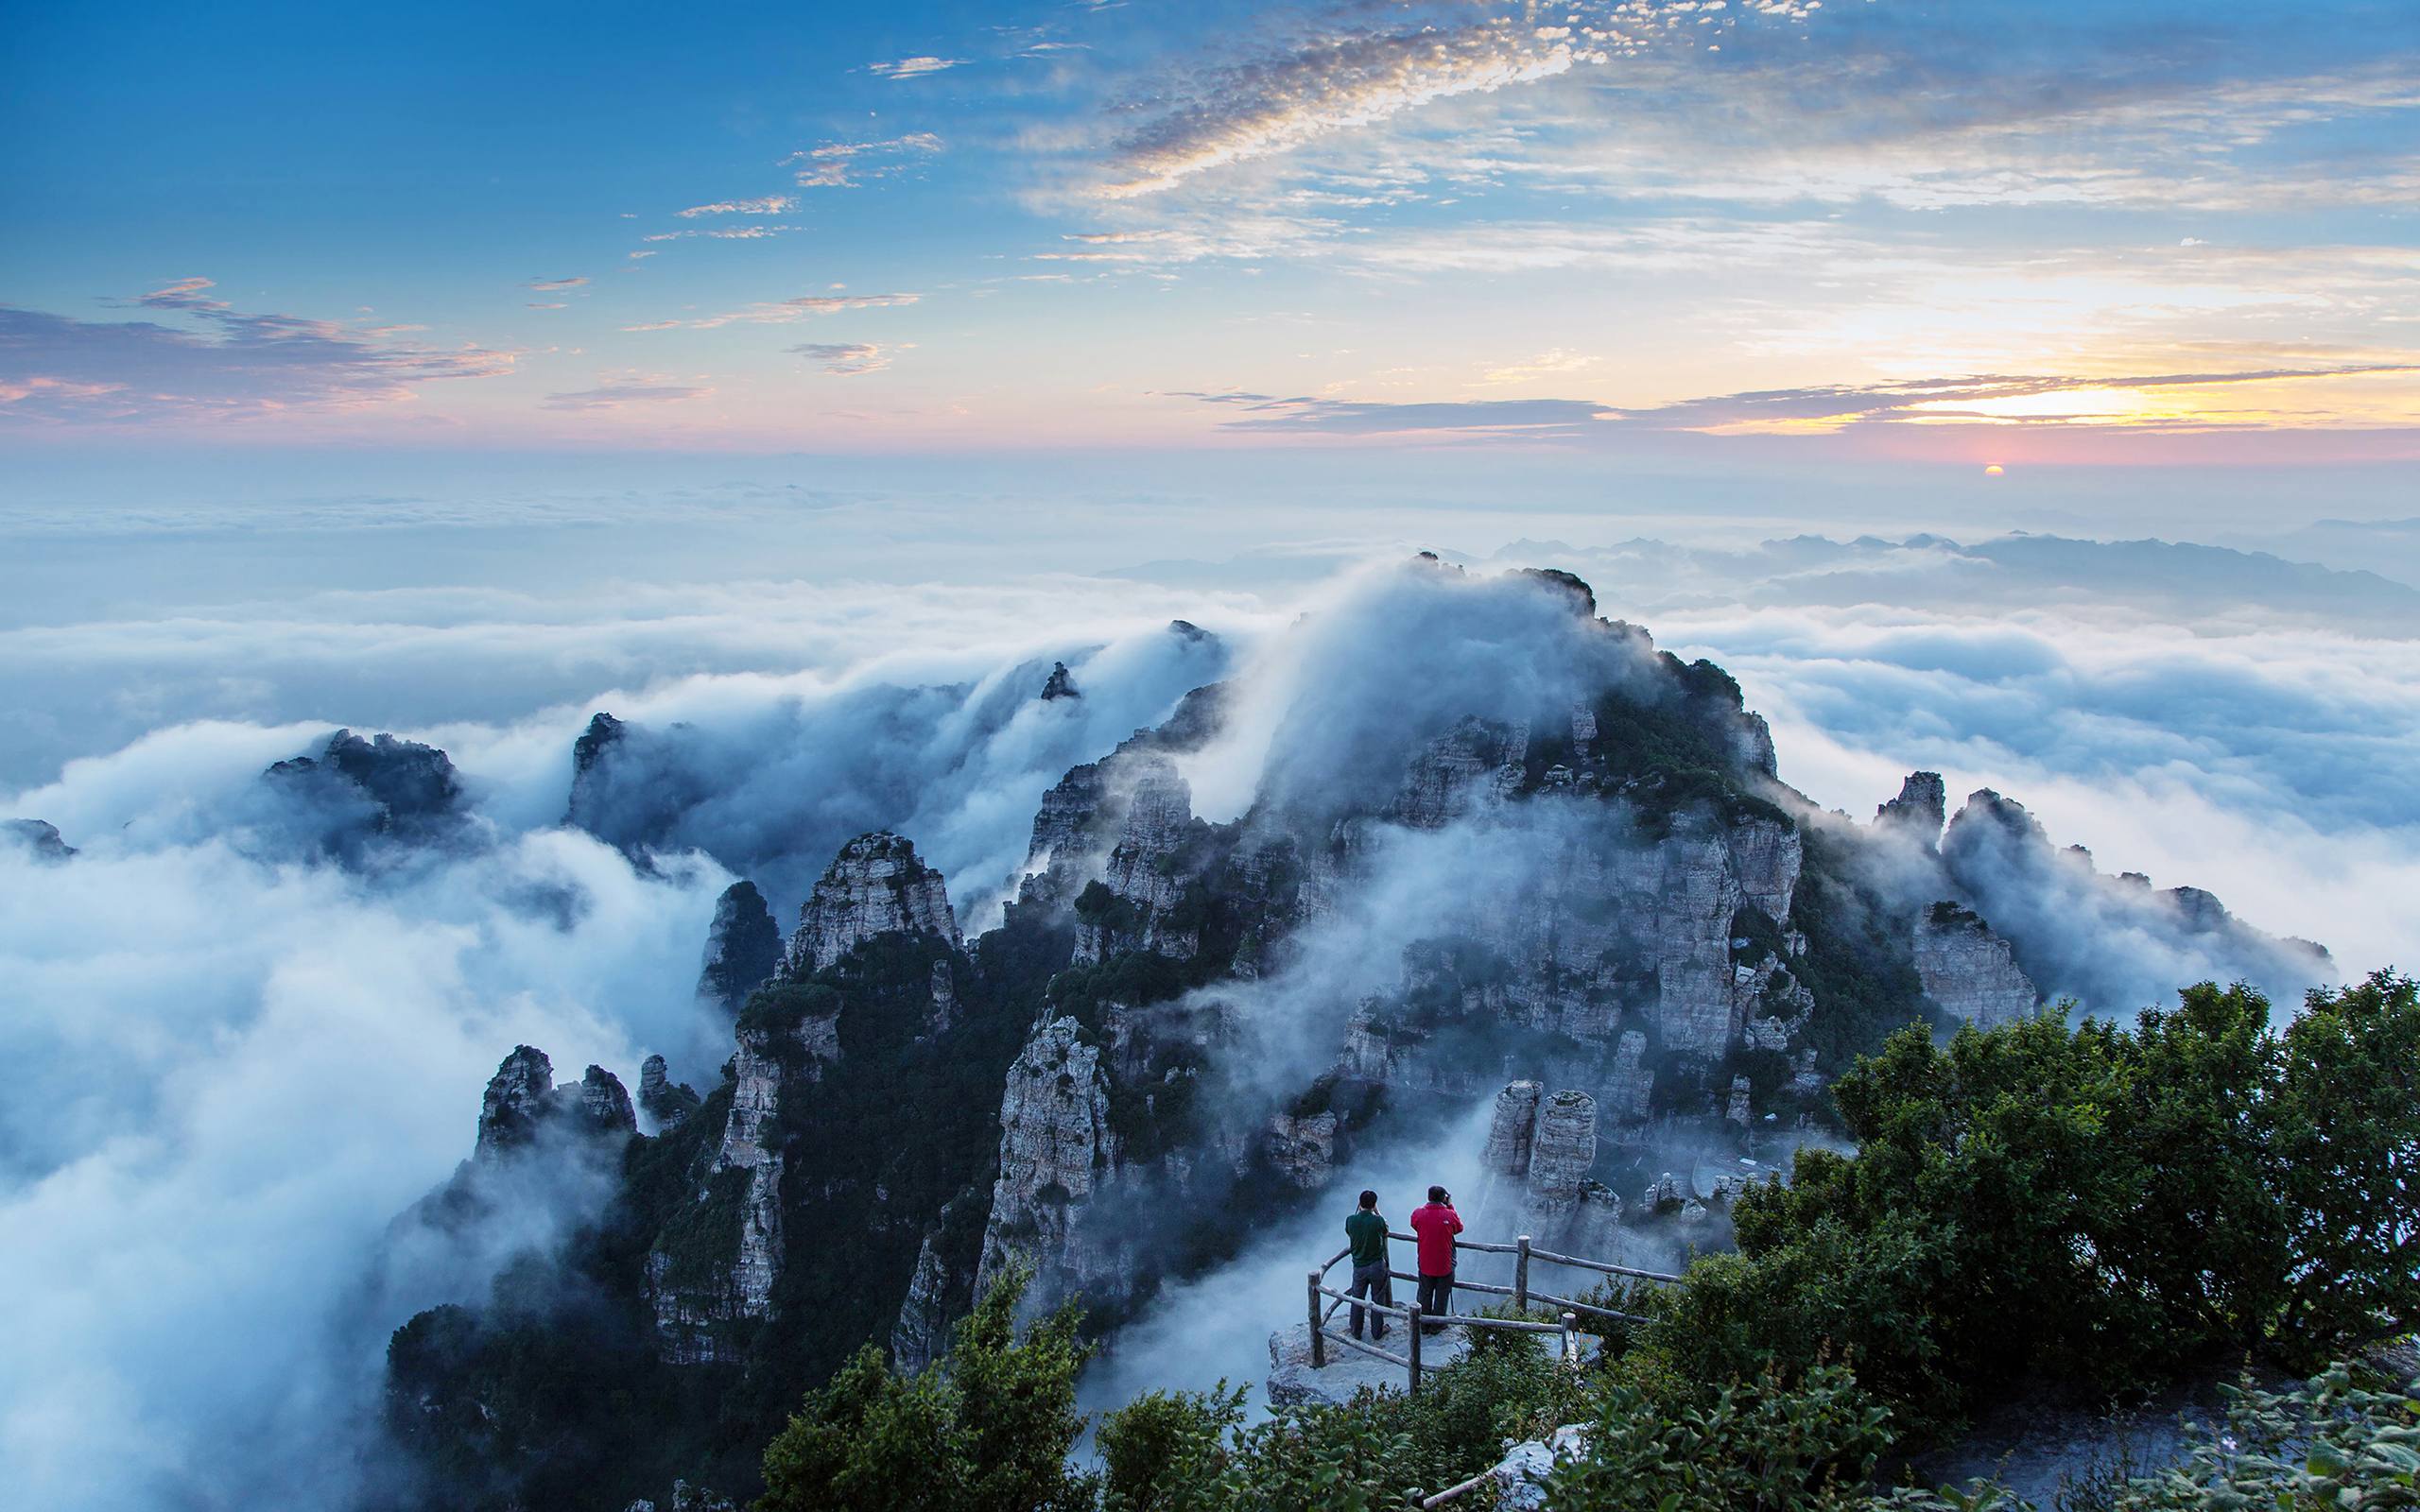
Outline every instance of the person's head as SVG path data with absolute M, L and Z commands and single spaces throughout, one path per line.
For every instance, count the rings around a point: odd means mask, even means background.
M 1450 1200 L 1447 1189 L 1441 1185 L 1432 1185 L 1427 1192 L 1428 1200 L 1432 1203 L 1439 1204 L 1445 1204 Z
M 1365 1190 L 1359 1194 L 1358 1204 L 1361 1210 L 1374 1211 L 1378 1199 L 1377 1194 L 1373 1190 Z

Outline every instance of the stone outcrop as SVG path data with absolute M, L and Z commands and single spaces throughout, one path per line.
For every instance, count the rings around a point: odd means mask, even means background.
M 927 1234 L 920 1248 L 908 1293 L 890 1335 L 890 1346 L 893 1366 L 902 1373 L 912 1375 L 937 1360 L 947 1347 L 950 1318 L 951 1277 L 937 1248 L 938 1235 Z
M 699 986 L 699 996 L 735 1016 L 751 991 L 772 976 L 781 966 L 786 945 L 769 905 L 752 882 L 743 879 L 731 885 L 718 898 L 708 935 Z
M 462 789 L 449 757 L 441 749 L 381 732 L 369 740 L 340 728 L 315 752 L 277 762 L 265 770 L 262 780 L 284 797 L 320 851 L 350 865 L 364 860 L 380 848 L 441 843 L 457 838 L 467 826 Z
M 1190 959 L 1199 949 L 1199 924 L 1175 918 L 1189 878 L 1184 859 L 1194 831 L 1189 785 L 1167 758 L 1147 757 L 1131 765 L 1132 782 L 1117 840 L 1110 852 L 1098 888 L 1088 887 L 1078 901 L 1079 931 L 1074 958 L 1077 965 L 1094 963 L 1119 950 L 1145 950 L 1175 959 Z
M 1944 832 L 1941 846 L 1946 895 L 1989 919 L 2027 978 L 2047 994 L 2078 996 L 2085 1007 L 2115 1012 L 2162 1001 L 2188 980 L 2246 981 L 2288 1000 L 2308 988 L 2335 980 L 2335 966 L 2325 950 L 2310 942 L 2269 936 L 2236 919 L 2214 897 L 2197 888 L 2154 889 L 2147 879 L 2102 875 L 2083 849 L 2055 847 L 2038 821 L 2021 805 L 1987 788 L 1972 794 Z
M 553 1080 L 551 1062 L 544 1053 L 531 1046 L 519 1045 L 504 1060 L 486 1087 L 477 1124 L 475 1158 L 494 1160 L 507 1152 L 532 1144 L 552 1108 Z
M 21 847 L 38 860 L 49 863 L 64 862 L 78 853 L 76 848 L 66 844 L 56 827 L 48 822 L 37 819 L 12 819 L 0 822 L 0 842 Z
M 607 1138 L 636 1133 L 636 1121 L 630 1097 L 619 1079 L 596 1065 L 587 1067 L 581 1082 L 556 1088 L 549 1057 L 534 1047 L 520 1044 L 503 1061 L 483 1093 L 474 1154 L 474 1161 L 493 1162 L 538 1145 L 553 1131 L 578 1138 Z
M 1914 926 L 1913 961 L 1926 995 L 1944 1011 L 1985 1030 L 2021 1020 L 2033 1013 L 2040 998 L 2034 985 L 2016 963 L 2010 944 L 1992 931 L 1980 917 L 1947 901 L 1922 909 Z
M 671 1364 L 703 1364 L 731 1359 L 728 1323 L 769 1316 L 784 1245 L 780 1190 L 785 1162 L 768 1129 L 778 1110 L 785 1068 L 767 1030 L 742 1030 L 731 1066 L 733 1092 L 724 1128 L 693 1209 L 668 1245 L 663 1236 L 647 1260 L 647 1274 L 663 1359 Z
M 1273 1168 L 1299 1190 L 1309 1191 L 1323 1185 L 1334 1168 L 1340 1120 L 1333 1110 L 1303 1115 L 1280 1113 L 1270 1118 L 1262 1146 Z
M 1085 1221 L 1098 1189 L 1116 1179 L 1120 1147 L 1109 1117 L 1110 1095 L 1098 1047 L 1086 1042 L 1075 1019 L 1051 1018 L 1037 1029 L 1009 1073 L 1002 1106 L 998 1169 L 976 1285 L 978 1297 L 1011 1260 L 1022 1258 L 1036 1267 L 1036 1300 L 1046 1305 L 1079 1288 L 1096 1304 L 1122 1298 L 1132 1283 L 1131 1253 L 1135 1238 Z
M 1607 1259 L 1616 1250 L 1622 1205 L 1617 1195 L 1592 1177 L 1598 1153 L 1596 1099 L 1572 1089 L 1547 1095 L 1536 1081 L 1516 1080 L 1496 1095 L 1483 1158 L 1486 1181 L 1473 1211 L 1475 1222 L 1493 1229 L 1529 1233 L 1541 1247 Z
M 1937 845 L 1946 820 L 1945 785 L 1940 773 L 1917 770 L 1905 778 L 1898 797 L 1876 807 L 1876 827 L 1884 832 L 1906 834 L 1928 849 Z
M 699 1095 L 687 1085 L 670 1083 L 666 1057 L 658 1054 L 648 1056 L 642 1064 L 638 1105 L 656 1124 L 661 1133 L 676 1127 L 697 1109 L 700 1102 Z
M 802 910 L 801 925 L 790 940 L 782 970 L 792 977 L 807 976 L 830 967 L 855 948 L 881 935 L 895 933 L 936 935 L 956 948 L 961 940 L 941 874 L 919 860 L 910 842 L 890 832 L 876 832 L 850 840 L 816 885 Z
M 1054 662 L 1052 668 L 1039 696 L 1044 702 L 1080 698 L 1081 694 L 1063 662 Z
M 1486 793 L 1504 794 L 1519 784 L 1530 742 L 1529 727 L 1467 717 L 1429 742 L 1410 759 L 1391 809 L 1393 817 L 1416 828 L 1438 829 L 1466 811 Z

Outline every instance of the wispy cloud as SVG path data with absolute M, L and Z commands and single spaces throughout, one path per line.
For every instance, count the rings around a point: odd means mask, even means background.
M 681 218 L 691 218 L 707 215 L 778 215 L 791 210 L 798 202 L 794 196 L 769 196 L 760 198 L 738 200 L 726 200 L 689 207 L 674 213 Z
M 1495 90 L 1567 72 L 1582 61 L 1602 61 L 1606 54 L 1564 27 L 1542 27 L 1504 19 L 1454 30 L 1431 26 L 1322 38 L 1256 60 L 1213 71 L 1195 82 L 1189 98 L 1117 142 L 1108 165 L 1112 178 L 1098 192 L 1114 199 L 1159 193 L 1208 169 L 1281 153 L 1332 132 L 1386 119 L 1437 99 Z
M 1241 418 L 1222 421 L 1221 429 L 1281 434 L 1375 435 L 1414 432 L 1464 432 L 1542 438 L 1576 436 L 1606 414 L 1605 406 L 1590 401 L 1555 399 L 1425 402 L 1367 402 L 1308 397 L 1283 398 L 1249 392 L 1194 393 L 1174 395 L 1238 409 Z
M 927 55 L 919 55 L 891 61 L 878 62 L 868 65 L 869 71 L 878 76 L 893 79 L 905 79 L 935 74 L 963 64 L 966 60 Z
M 2279 369 L 2103 376 L 1983 374 L 1748 391 L 1634 408 L 1578 399 L 1392 402 L 1234 392 L 1176 394 L 1239 411 L 1221 429 L 1280 434 L 1373 435 L 1425 432 L 1569 438 L 1629 430 L 1827 435 L 1852 426 L 1952 424 L 2196 430 L 2364 423 L 2365 417 L 2338 408 L 2283 414 L 2272 404 L 2229 404 L 2212 391 L 2420 375 L 2420 363 L 2370 363 L 2321 369 Z M 2405 395 L 2403 411 L 2388 422 L 2420 426 L 2420 396 Z
M 795 182 L 802 187 L 857 187 L 863 182 L 900 172 L 908 161 L 942 150 L 942 138 L 928 130 L 883 140 L 854 142 L 832 142 L 785 157 L 780 165 L 796 167 Z
M 695 329 L 715 329 L 735 324 L 779 324 L 839 311 L 905 306 L 920 302 L 922 295 L 914 293 L 883 293 L 879 294 L 806 296 L 785 301 L 753 304 L 744 309 L 688 319 L 666 320 L 621 328 L 627 331 L 671 329 L 677 327 Z
M 137 297 L 134 305 L 187 316 L 201 329 L 184 329 L 148 321 L 92 321 L 0 305 L 0 419 L 44 423 L 130 423 L 206 418 L 252 419 L 296 410 L 365 408 L 407 399 L 423 384 L 444 379 L 495 376 L 513 370 L 513 353 L 468 347 L 445 351 L 395 339 L 401 328 L 369 329 L 283 315 L 242 312 L 206 294 L 213 282 L 190 277 Z
M 765 239 L 799 231 L 804 228 L 788 224 L 749 225 L 722 228 L 693 228 L 646 234 L 640 239 L 653 243 L 698 238 L 732 240 L 751 240 Z
M 549 394 L 544 404 L 549 409 L 578 411 L 618 409 L 631 405 L 686 402 L 706 397 L 715 392 L 711 387 L 678 386 L 641 382 L 613 383 L 590 389 Z
M 789 347 L 787 351 L 806 357 L 827 374 L 853 376 L 876 371 L 890 366 L 892 352 L 910 349 L 913 344 L 834 343 L 806 343 Z
M 533 291 L 549 292 L 570 289 L 585 285 L 590 282 L 588 278 L 582 276 L 556 279 L 542 279 L 528 282 L 526 286 Z

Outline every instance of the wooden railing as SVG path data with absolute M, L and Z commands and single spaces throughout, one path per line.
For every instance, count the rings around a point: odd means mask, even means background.
M 1558 1335 L 1560 1359 L 1575 1360 L 1575 1333 L 1579 1312 L 1617 1321 L 1640 1323 L 1648 1320 L 1635 1314 L 1531 1288 L 1530 1270 L 1532 1260 L 1616 1276 L 1666 1283 L 1678 1283 L 1679 1276 L 1538 1249 L 1525 1233 L 1511 1245 L 1454 1240 L 1455 1250 L 1513 1256 L 1513 1283 L 1508 1286 L 1457 1279 L 1454 1289 L 1510 1297 L 1519 1317 L 1501 1318 L 1461 1313 L 1424 1318 L 1420 1306 L 1383 1304 L 1326 1285 L 1327 1273 L 1351 1254 L 1349 1246 L 1308 1274 L 1307 1301 L 1311 1367 L 1324 1368 L 1328 1342 L 1370 1355 L 1407 1369 L 1409 1391 L 1418 1393 L 1422 1379 L 1422 1324 Z M 1369 1309 L 1374 1315 L 1402 1318 L 1407 1326 L 1406 1353 L 1398 1354 L 1328 1326 L 1339 1306 Z M 1559 1322 L 1545 1322 L 1526 1317 L 1534 1303 L 1561 1309 Z M 1418 1276 L 1390 1269 L 1389 1279 L 1417 1283 Z M 1389 1230 L 1389 1239 L 1417 1243 L 1415 1235 Z
M 1526 1314 L 1535 1303 L 1561 1309 L 1557 1322 L 1459 1314 L 1425 1318 L 1417 1303 L 1402 1306 L 1378 1303 L 1326 1285 L 1327 1273 L 1351 1255 L 1349 1246 L 1308 1274 L 1307 1296 L 1311 1367 L 1325 1368 L 1329 1342 L 1406 1368 L 1409 1391 L 1416 1395 L 1422 1386 L 1422 1324 L 1556 1335 L 1560 1361 L 1577 1365 L 1576 1330 L 1580 1312 L 1622 1322 L 1644 1323 L 1639 1315 L 1533 1289 L 1530 1281 L 1532 1260 L 1605 1275 L 1668 1284 L 1680 1283 L 1681 1276 L 1539 1249 L 1525 1233 L 1509 1245 L 1455 1239 L 1455 1250 L 1514 1257 L 1512 1286 L 1456 1280 L 1454 1289 L 1511 1297 L 1516 1312 Z M 1329 1320 L 1341 1305 L 1368 1309 L 1374 1314 L 1401 1318 L 1406 1326 L 1406 1352 L 1399 1354 L 1330 1327 Z M 1491 1483 L 1495 1473 L 1491 1469 L 1433 1494 L 1409 1493 L 1406 1506 L 1425 1512 L 1449 1504 Z M 1418 1277 L 1390 1268 L 1389 1279 L 1417 1283 Z M 1417 1243 L 1415 1235 L 1390 1230 L 1389 1239 Z

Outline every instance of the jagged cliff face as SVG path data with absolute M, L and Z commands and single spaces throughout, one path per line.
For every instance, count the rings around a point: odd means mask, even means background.
M 828 969 L 856 946 L 886 934 L 927 934 L 958 945 L 959 936 L 942 875 L 918 861 L 912 844 L 894 834 L 880 832 L 851 840 L 813 889 L 784 959 L 783 970 L 796 977 Z
M 2032 1014 L 2038 996 L 2032 982 L 2017 965 L 2010 943 L 1994 933 L 1979 917 L 1945 901 L 1920 911 L 1914 925 L 1913 960 L 1927 997 L 1951 1016 L 1987 1030 Z
M 1115 1237 L 1095 1233 L 1086 1222 L 1097 1187 L 1115 1180 L 1121 1171 L 1119 1142 L 1109 1122 L 1109 1090 L 1098 1047 L 1086 1043 L 1074 1018 L 1056 1018 L 1039 1026 L 1010 1072 L 1002 1102 L 1002 1139 L 982 1263 L 976 1281 L 977 1292 L 1015 1257 L 1033 1263 L 1048 1297 L 1060 1296 L 1065 1278 L 1115 1281 L 1119 1256 Z
M 735 1015 L 748 995 L 775 973 L 785 956 L 785 942 L 769 905 L 753 883 L 744 879 L 731 885 L 718 899 L 709 931 L 699 988 L 700 996 Z
M 1215 1256 L 1173 1213 L 1283 1214 L 1351 1179 L 1371 1150 L 1436 1137 L 1460 1112 L 1488 1110 L 1487 1190 L 1464 1211 L 1485 1237 L 1611 1257 L 1644 1226 L 1706 1222 L 1742 1179 L 1825 1124 L 1825 1076 L 1908 1022 L 2002 1023 L 2077 977 L 2068 908 L 2155 930 L 2128 936 L 2293 955 L 2297 947 L 2249 933 L 2205 894 L 2096 875 L 2005 799 L 1979 793 L 1950 822 L 1941 777 L 1916 772 L 1869 825 L 1821 813 L 1775 781 L 1771 736 L 1720 670 L 1664 656 L 1639 628 L 1597 618 L 1585 585 L 1551 577 L 1486 584 L 1422 566 L 1375 600 L 1310 615 L 1294 633 L 1322 643 L 1287 679 L 1266 669 L 1187 695 L 1166 720 L 1068 769 L 1039 801 L 1023 872 L 998 928 L 964 940 L 944 881 L 902 835 L 877 831 L 848 841 L 812 886 L 776 961 L 764 896 L 740 883 L 717 906 L 700 992 L 735 1013 L 727 1074 L 700 1098 L 651 1057 L 637 1100 L 657 1135 L 631 1147 L 621 1211 L 632 1311 L 663 1361 L 741 1379 L 786 1406 L 867 1339 L 913 1370 L 945 1349 L 950 1324 L 1012 1263 L 1036 1266 L 1035 1306 L 1080 1292 L 1105 1326 Z M 560 1091 L 531 1050 L 501 1067 L 480 1121 L 480 1160 L 566 1122 L 629 1141 L 633 1109 L 609 1076 Z M 641 812 L 602 786 L 642 736 L 603 715 L 581 739 L 571 814 L 598 825 Z M 1021 691 L 1056 721 L 1095 701 L 1062 666 Z

